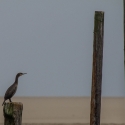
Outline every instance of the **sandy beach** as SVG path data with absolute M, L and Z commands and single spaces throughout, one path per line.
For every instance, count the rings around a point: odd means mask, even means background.
M 89 123 L 90 119 L 90 98 L 88 97 L 15 97 L 11 100 L 14 102 L 22 102 L 23 104 L 23 117 L 22 122 L 26 124 L 32 123 L 32 124 L 36 123 L 38 124 L 42 123 L 42 125 L 45 124 L 63 124 L 61 123 L 68 124 L 73 124 L 75 125 L 77 123 L 82 124 Z M 125 99 L 123 98 L 104 98 L 103 96 L 102 100 L 101 113 L 101 123 L 107 124 L 112 123 L 117 124 L 121 124 L 125 123 Z M 4 121 L 3 112 L 3 108 L 1 105 L 0 110 L 1 114 L 0 115 L 0 123 L 2 123 L 2 125 Z M 2 104 L 3 100 L 2 96 L 1 98 L 0 96 L 0 104 Z

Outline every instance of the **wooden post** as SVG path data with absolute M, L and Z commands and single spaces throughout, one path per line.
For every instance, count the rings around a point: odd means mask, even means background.
M 9 102 L 5 104 L 3 108 L 4 120 L 4 125 L 21 125 L 22 123 L 22 116 L 23 104 L 19 102 L 13 102 L 11 103 Z
M 93 66 L 92 77 L 92 81 L 91 98 L 91 106 L 90 121 L 90 125 L 100 125 L 100 120 L 101 104 L 101 92 L 102 76 L 102 69 L 103 53 L 103 38 L 104 22 L 104 12 L 100 11 L 95 11 L 94 24 L 94 33 L 93 50 Z

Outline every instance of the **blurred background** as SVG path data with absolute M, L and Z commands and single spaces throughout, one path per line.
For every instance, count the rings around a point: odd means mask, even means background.
M 124 72 L 124 46 L 123 39 L 124 41 L 123 30 L 123 1 L 117 0 L 107 0 L 103 1 L 95 0 L 91 1 L 85 0 L 42 0 L 18 1 L 14 0 L 10 1 L 5 0 L 0 2 L 0 58 L 1 62 L 0 69 L 0 89 L 1 103 L 2 103 L 4 94 L 6 90 L 14 81 L 15 77 L 18 72 L 25 72 L 28 74 L 19 78 L 19 84 L 17 92 L 15 95 L 15 99 L 24 101 L 25 105 L 31 105 L 24 99 L 39 99 L 38 97 L 44 98 L 56 97 L 59 99 L 63 97 L 74 97 L 74 103 L 77 97 L 81 99 L 88 99 L 86 105 L 89 106 L 90 104 L 89 102 L 91 94 L 92 72 L 93 40 L 94 16 L 95 11 L 105 11 L 104 28 L 103 71 L 102 86 L 102 97 L 115 99 L 114 98 L 121 99 L 118 103 L 120 106 L 116 112 L 124 115 L 119 111 L 123 111 L 121 104 L 125 95 Z M 111 113 L 115 115 L 115 117 L 120 119 L 115 121 L 122 121 L 120 116 L 114 113 Z M 35 106 L 37 101 L 33 101 Z M 71 118 L 76 118 L 73 114 Z M 89 110 L 85 111 L 89 114 Z M 86 115 L 87 123 L 88 117 Z M 2 119 L 2 112 L 1 117 Z
M 91 86 L 92 67 L 93 43 L 94 15 L 94 11 L 105 11 L 104 37 L 104 48 L 103 69 L 102 92 L 103 96 L 125 96 L 124 85 L 124 73 L 123 62 L 124 58 L 123 49 L 124 46 L 123 41 L 123 5 L 122 1 L 113 0 L 105 1 L 101 1 L 97 0 L 93 1 L 81 0 L 77 1 L 73 0 L 64 1 L 62 0 L 56 1 L 58 0 L 48 1 L 50 0 L 26 1 L 5 1 L 0 1 L 0 15 L 1 19 L 0 24 L 0 53 L 1 63 L 0 67 L 1 71 L 0 88 L 1 88 L 0 95 L 3 96 L 5 91 L 8 87 L 8 86 L 14 82 L 15 76 L 18 72 L 27 72 L 28 74 L 23 77 L 20 77 L 19 86 L 16 96 L 90 96 Z

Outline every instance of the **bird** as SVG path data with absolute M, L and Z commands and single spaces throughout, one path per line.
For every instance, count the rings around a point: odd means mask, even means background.
M 23 75 L 28 73 L 20 73 L 22 72 L 18 73 L 17 74 L 15 78 L 15 82 L 6 90 L 6 92 L 4 96 L 4 100 L 2 104 L 2 107 L 4 105 L 6 100 L 9 99 L 10 102 L 12 102 L 11 99 L 14 95 L 16 92 L 18 84 L 18 78 Z

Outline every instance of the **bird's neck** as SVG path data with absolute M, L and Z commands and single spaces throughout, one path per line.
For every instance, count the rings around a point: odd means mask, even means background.
M 15 80 L 15 84 L 18 84 L 18 78 L 20 77 L 16 76 Z

